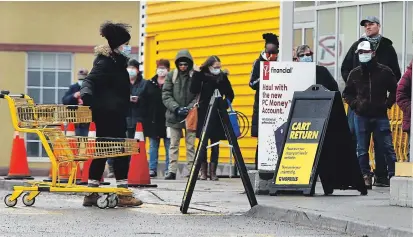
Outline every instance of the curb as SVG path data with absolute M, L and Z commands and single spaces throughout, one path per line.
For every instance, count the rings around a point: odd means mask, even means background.
M 287 222 L 318 228 L 328 229 L 345 233 L 352 235 L 356 235 L 366 237 L 413 237 L 413 232 L 406 230 L 398 229 L 390 227 L 385 227 L 377 225 L 364 223 L 343 218 L 342 219 L 330 217 L 316 213 L 317 212 L 304 211 L 259 205 L 257 205 L 243 215 L 245 216 L 274 221 Z

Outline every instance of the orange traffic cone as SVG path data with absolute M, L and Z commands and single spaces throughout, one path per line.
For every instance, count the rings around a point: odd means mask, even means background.
M 27 179 L 32 180 L 34 179 L 30 174 L 27 158 L 27 154 L 25 146 L 24 139 L 20 138 L 20 134 L 16 131 L 14 134 L 13 144 L 12 148 L 12 152 L 10 162 L 9 172 L 7 177 L 5 177 L 6 180 L 17 179 Z
M 59 167 L 59 182 L 62 183 L 68 183 L 69 175 L 70 177 L 70 172 L 71 168 L 69 164 L 60 164 Z M 52 168 L 51 166 L 49 173 L 49 178 L 42 181 L 48 182 L 52 182 Z M 60 127 L 61 131 L 65 134 L 65 128 L 63 124 Z M 59 148 L 62 149 L 62 147 Z
M 93 156 L 93 155 L 95 151 L 95 141 L 94 143 L 96 136 L 96 127 L 94 122 L 91 122 L 89 128 L 88 137 L 90 138 L 87 145 L 86 146 L 86 151 L 87 155 Z M 83 163 L 83 168 L 80 182 L 78 182 L 78 184 L 83 185 L 87 185 L 88 183 L 90 166 L 92 162 L 92 159 L 88 159 L 87 161 Z M 100 182 L 101 185 L 110 185 L 110 182 L 104 182 L 104 180 L 103 175 Z
M 139 121 L 136 127 L 135 138 L 139 143 L 140 153 L 132 155 L 129 167 L 128 178 L 128 186 L 133 187 L 157 187 L 157 184 L 151 184 L 149 172 L 149 168 L 147 159 L 146 154 L 145 142 L 143 132 L 142 124 Z
M 73 123 L 69 123 L 67 128 L 66 135 L 68 137 L 69 145 L 72 151 L 75 156 L 78 155 L 78 150 L 79 148 L 77 144 L 77 138 L 69 138 L 76 135 L 75 132 L 75 126 Z M 77 179 L 73 182 L 79 182 L 81 179 L 81 170 L 79 162 L 75 162 L 77 167 L 76 178 Z M 72 168 L 71 166 L 70 168 Z

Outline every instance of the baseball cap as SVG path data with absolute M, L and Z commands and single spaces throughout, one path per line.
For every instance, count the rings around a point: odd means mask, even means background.
M 375 16 L 368 16 L 364 18 L 360 23 L 361 26 L 364 26 L 366 22 L 370 22 L 380 24 L 380 20 Z
M 371 45 L 369 41 L 363 41 L 359 43 L 357 47 L 357 50 L 354 52 L 357 53 L 361 50 L 370 51 L 372 50 Z
M 85 79 L 88 74 L 89 73 L 87 69 L 80 69 L 77 74 L 78 79 Z

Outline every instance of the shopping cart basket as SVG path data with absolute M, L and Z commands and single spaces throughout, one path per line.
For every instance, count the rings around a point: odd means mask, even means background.
M 96 159 L 112 157 L 125 157 L 139 153 L 139 144 L 135 139 L 115 138 L 98 138 L 71 136 L 65 136 L 59 125 L 70 122 L 75 123 L 84 123 L 91 122 L 91 113 L 89 107 L 85 106 L 45 105 L 36 105 L 31 97 L 23 94 L 17 95 L 11 95 L 6 91 L 0 92 L 0 98 L 6 99 L 8 103 L 14 129 L 19 132 L 37 134 L 50 160 L 52 167 L 52 182 L 43 182 L 29 181 L 30 186 L 13 186 L 13 194 L 8 194 L 4 199 L 5 204 L 10 207 L 15 206 L 19 197 L 25 192 L 22 198 L 23 205 L 32 206 L 40 192 L 67 192 L 104 193 L 97 201 L 98 208 L 116 207 L 118 203 L 117 195 L 131 195 L 132 191 L 126 188 L 111 188 L 89 187 L 80 186 L 75 184 L 78 162 L 83 162 L 92 159 Z M 59 183 L 59 167 L 62 165 L 67 165 L 71 168 L 68 182 L 64 184 Z

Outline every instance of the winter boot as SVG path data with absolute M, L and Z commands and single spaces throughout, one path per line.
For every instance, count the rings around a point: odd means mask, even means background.
M 213 181 L 218 181 L 219 179 L 216 174 L 217 167 L 217 163 L 211 163 L 209 164 L 210 180 Z
M 164 179 L 167 180 L 176 180 L 176 174 L 172 172 L 168 172 L 167 177 L 166 175 Z
M 363 176 L 366 188 L 368 189 L 372 189 L 372 176 L 367 174 L 363 175 Z
M 118 206 L 121 207 L 134 207 L 142 205 L 144 203 L 141 200 L 132 196 L 126 195 L 118 195 L 119 201 Z
M 96 193 L 92 193 L 84 197 L 83 206 L 88 207 L 92 206 L 96 206 L 97 204 L 97 200 L 99 197 L 100 196 Z
M 203 162 L 201 165 L 200 175 L 199 179 L 202 180 L 207 180 L 208 169 L 207 164 L 208 166 L 207 162 Z

